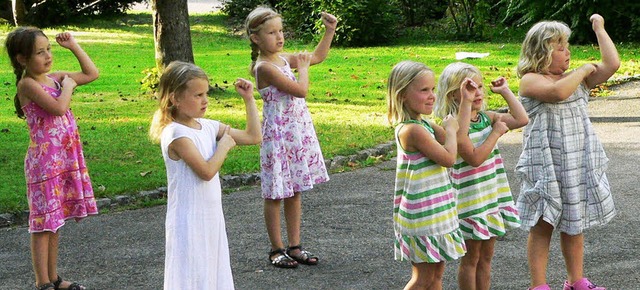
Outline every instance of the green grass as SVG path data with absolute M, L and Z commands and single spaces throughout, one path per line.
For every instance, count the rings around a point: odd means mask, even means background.
M 81 137 L 85 143 L 84 151 L 97 197 L 108 197 L 166 186 L 166 176 L 159 145 L 151 143 L 146 136 L 150 120 L 158 102 L 140 88 L 140 80 L 144 77 L 143 70 L 154 66 L 153 28 L 150 14 L 128 14 L 120 19 L 96 20 L 82 24 L 45 30 L 50 37 L 61 31 L 73 31 L 75 36 L 100 69 L 100 78 L 94 82 L 76 89 L 71 106 L 79 124 Z M 519 43 L 470 43 L 424 40 L 414 37 L 386 47 L 356 48 L 333 48 L 325 62 L 311 68 L 311 86 L 307 100 L 325 157 L 350 154 L 392 140 L 392 131 L 386 120 L 386 80 L 393 65 L 402 60 L 409 59 L 424 62 L 439 74 L 446 65 L 455 61 L 455 51 L 491 52 L 490 57 L 468 61 L 485 73 L 485 81 L 503 75 L 508 78 L 512 90 L 517 91 L 518 82 L 514 72 L 520 48 Z M 247 40 L 225 28 L 225 15 L 191 15 L 192 40 L 195 62 L 208 73 L 212 84 L 224 88 L 211 95 L 210 108 L 206 116 L 244 129 L 245 120 L 243 102 L 230 85 L 236 77 L 253 79 L 248 74 L 250 51 Z M 0 178 L 0 212 L 17 212 L 27 208 L 23 162 L 29 138 L 25 122 L 14 115 L 13 101 L 15 77 L 3 50 L 0 71 L 0 163 L 2 167 Z M 259 171 L 259 146 L 235 147 L 222 168 L 222 175 Z M 625 44 L 618 47 L 623 63 L 621 74 L 639 74 L 635 45 Z M 78 64 L 70 52 L 54 44 L 54 70 L 78 70 Z M 573 46 L 573 67 L 600 57 L 597 48 L 590 46 Z M 315 45 L 289 41 L 285 51 L 313 50 Z M 489 108 L 505 106 L 501 98 L 489 94 L 488 99 Z M 11 27 L 0 27 L 2 43 Z M 260 97 L 256 94 L 258 106 L 263 106 Z

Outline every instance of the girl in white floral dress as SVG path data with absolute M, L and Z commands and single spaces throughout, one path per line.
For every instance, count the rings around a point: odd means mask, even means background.
M 308 66 L 322 62 L 327 56 L 335 30 L 337 21 L 333 15 L 322 13 L 322 20 L 326 27 L 325 34 L 313 53 L 283 54 L 282 50 L 284 42 L 281 16 L 268 7 L 258 7 L 249 14 L 246 20 L 246 30 L 251 42 L 252 52 L 251 73 L 256 77 L 256 85 L 263 100 L 262 146 L 260 151 L 262 195 L 264 199 L 264 217 L 271 245 L 269 260 L 275 267 L 292 268 L 297 267 L 298 263 L 313 265 L 318 264 L 318 257 L 302 249 L 300 245 L 301 203 L 301 192 L 312 189 L 314 184 L 322 183 L 329 180 L 322 153 L 305 99 L 308 91 L 309 81 Z M 280 230 L 280 205 L 283 201 L 289 247 L 285 249 Z M 291 68 L 298 68 L 298 80 L 293 73 Z

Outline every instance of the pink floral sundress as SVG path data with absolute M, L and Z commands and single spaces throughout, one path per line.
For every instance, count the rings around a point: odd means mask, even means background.
M 30 134 L 30 143 L 25 158 L 25 172 L 30 213 L 29 218 L 29 233 L 48 231 L 55 232 L 69 219 L 74 218 L 78 220 L 88 215 L 97 214 L 98 212 L 89 175 L 85 163 L 78 131 L 77 125 L 71 110 L 60 116 L 51 115 L 33 101 L 23 107 Z M 61 93 L 61 86 L 55 79 L 56 89 L 42 84 L 43 89 L 53 97 L 58 98 Z
M 261 161 L 261 185 L 263 198 L 277 200 L 294 196 L 294 192 L 299 192 L 311 189 L 315 185 L 329 180 L 324 160 L 309 111 L 304 98 L 298 98 L 281 91 L 273 85 L 258 90 L 263 100 L 263 113 L 262 134 L 263 138 L 260 151 Z M 287 61 L 283 58 L 285 65 L 281 67 L 275 66 L 289 78 L 295 81 L 296 79 Z M 256 65 L 276 65 L 269 63 L 261 62 Z

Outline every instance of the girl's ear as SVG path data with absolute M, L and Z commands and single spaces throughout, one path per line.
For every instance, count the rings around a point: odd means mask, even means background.
M 23 54 L 18 54 L 17 53 L 16 58 L 19 64 L 23 66 L 24 68 L 26 65 L 27 61 L 26 56 L 25 58 Z
M 251 33 L 249 37 L 252 42 L 256 44 L 259 44 L 259 41 L 260 39 L 258 35 L 254 33 Z
M 175 95 L 175 92 L 173 92 L 169 94 L 169 99 L 172 105 L 173 106 L 177 106 L 178 102 L 177 103 L 177 99 Z

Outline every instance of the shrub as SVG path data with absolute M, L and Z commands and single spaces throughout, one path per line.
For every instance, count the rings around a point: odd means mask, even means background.
M 293 30 L 295 36 L 307 40 L 311 37 L 318 37 L 321 27 L 320 12 L 326 11 L 337 16 L 339 20 L 334 43 L 338 45 L 351 46 L 367 46 L 384 44 L 395 38 L 397 29 L 401 20 L 397 0 L 363 0 L 359 1 L 341 0 L 305 0 L 301 1 L 287 0 L 281 0 L 277 7 L 281 10 L 289 28 Z
M 230 17 L 232 21 L 237 25 L 243 25 L 244 21 L 249 13 L 256 7 L 260 5 L 266 5 L 270 7 L 274 7 L 281 1 L 275 0 L 270 1 L 266 0 L 223 0 L 221 10 Z
M 588 0 L 562 1 L 557 0 L 551 1 L 521 0 L 501 0 L 500 4 L 507 4 L 508 6 L 503 20 L 521 26 L 531 26 L 535 23 L 542 20 L 558 20 L 567 23 L 572 29 L 572 43 L 590 43 L 596 40 L 588 17 L 596 12 L 604 17 L 607 31 L 614 41 L 640 41 L 640 20 L 637 16 L 640 12 L 640 1 Z
M 99 1 L 91 0 L 49 0 L 45 1 L 39 0 L 24 0 L 26 11 L 25 19 L 26 23 L 40 27 L 48 27 L 53 25 L 69 23 L 73 21 L 77 21 L 77 17 L 100 16 L 105 16 L 121 14 L 131 7 L 135 3 L 141 2 L 145 0 L 103 0 Z M 7 19 L 12 22 L 14 19 Z
M 144 70 L 141 72 L 145 75 L 143 78 L 140 82 L 141 86 L 141 90 L 142 90 L 147 93 L 149 93 L 153 96 L 155 94 L 158 87 L 161 74 L 160 73 L 159 69 L 157 67 L 153 67 Z
M 445 17 L 449 1 L 447 0 L 398 0 L 405 25 L 411 27 L 425 25 L 425 20 L 439 20 Z

